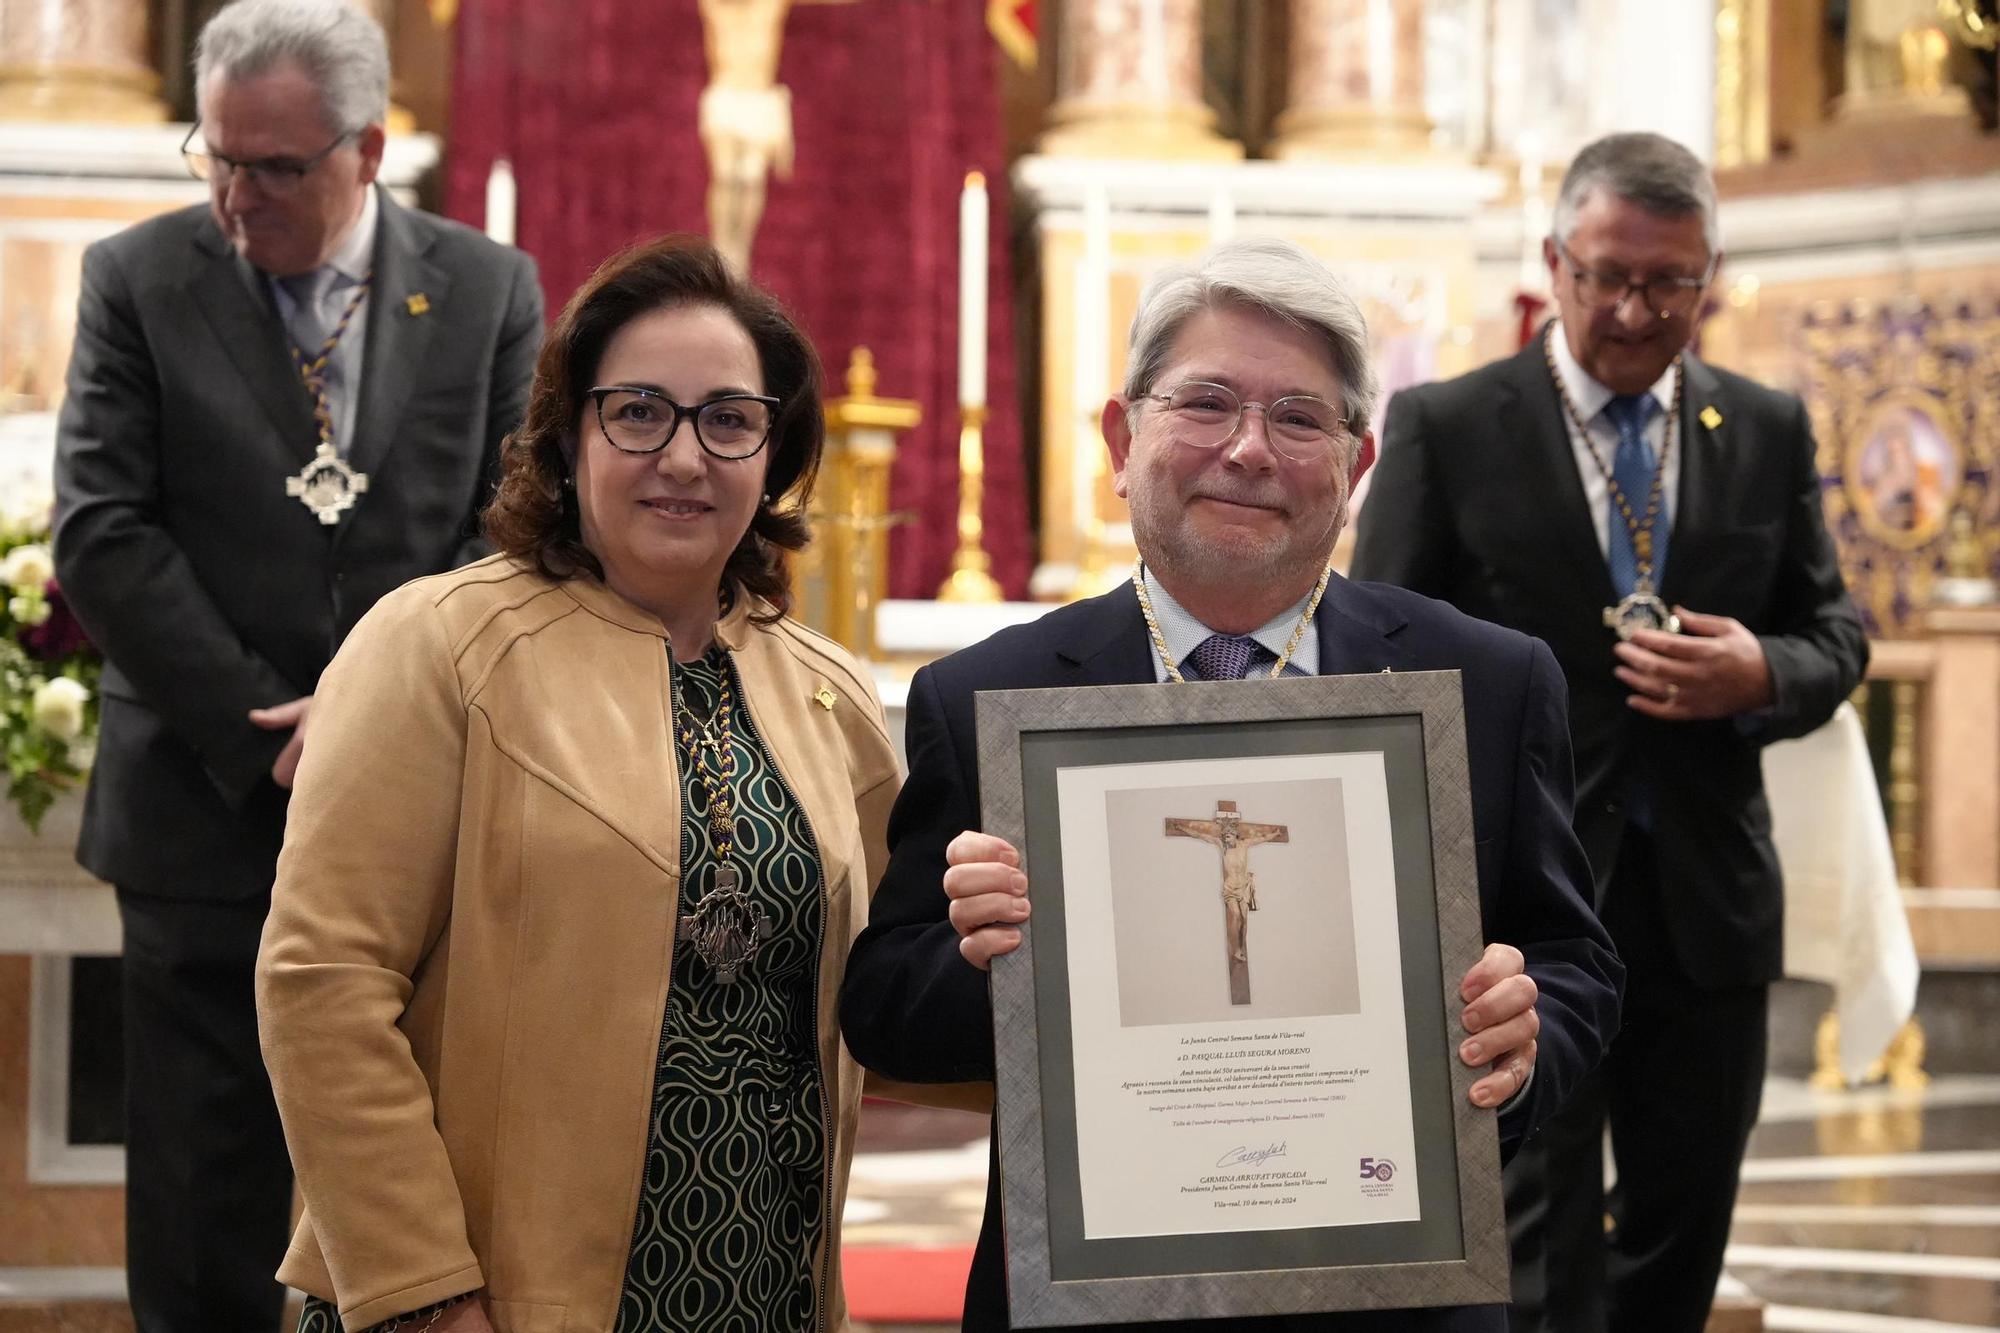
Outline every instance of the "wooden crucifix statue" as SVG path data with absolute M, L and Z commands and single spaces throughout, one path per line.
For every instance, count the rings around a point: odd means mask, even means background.
M 1257 910 L 1254 879 L 1248 863 L 1250 849 L 1260 844 L 1289 842 L 1288 825 L 1244 823 L 1234 801 L 1219 800 L 1213 819 L 1166 818 L 1165 836 L 1197 838 L 1219 848 L 1222 860 L 1222 898 L 1225 911 L 1225 948 L 1228 964 L 1232 1005 L 1251 1003 L 1247 951 L 1247 913 Z

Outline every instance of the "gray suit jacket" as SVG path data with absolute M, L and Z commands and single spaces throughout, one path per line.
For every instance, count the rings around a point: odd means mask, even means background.
M 75 343 L 57 444 L 55 561 L 63 591 L 106 658 L 99 746 L 78 856 L 94 874 L 140 892 L 235 900 L 268 890 L 283 829 L 284 797 L 267 775 L 288 734 L 255 729 L 246 712 L 311 693 L 344 635 L 381 595 L 409 579 L 449 568 L 481 553 L 474 522 L 495 477 L 499 445 L 523 414 L 542 331 L 543 303 L 532 260 L 460 225 L 400 207 L 383 193 L 351 461 L 371 485 L 337 527 L 322 526 L 283 483 L 314 455 L 313 413 L 262 278 L 236 255 L 203 204 L 150 220 L 90 247 L 85 255 Z

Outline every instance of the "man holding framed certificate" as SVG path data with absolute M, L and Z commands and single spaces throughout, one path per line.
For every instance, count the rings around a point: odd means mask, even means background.
M 1621 968 L 1585 900 L 1590 873 L 1573 832 L 1564 684 L 1545 646 L 1401 590 L 1350 583 L 1327 569 L 1353 484 L 1372 460 L 1375 386 L 1360 309 L 1324 265 L 1286 241 L 1246 238 L 1159 274 L 1141 295 L 1124 392 L 1105 405 L 1102 424 L 1142 558 L 1131 582 L 926 667 L 912 683 L 908 729 L 911 775 L 890 824 L 890 859 L 842 991 L 843 1032 L 860 1063 L 904 1082 L 984 1082 L 996 1078 L 994 1009 L 983 972 L 1022 945 L 1031 900 L 1017 847 L 988 830 L 996 793 L 983 787 L 974 694 L 993 690 L 978 705 L 991 717 L 1073 687 L 1148 686 L 1070 694 L 1087 729 L 1045 731 L 1081 746 L 1070 759 L 1022 756 L 1013 778 L 1036 855 L 1037 956 L 1066 962 L 1056 990 L 1025 982 L 1042 1004 L 1042 1096 L 1067 1077 L 1075 1097 L 1048 1113 L 1047 1216 L 1024 1210 L 1010 1185 L 1004 1261 L 998 1170 L 965 1300 L 967 1329 L 1203 1319 L 1198 1328 L 1501 1330 L 1505 1283 L 1460 1306 L 1386 1275 L 1401 1262 L 1504 1253 L 1494 1201 L 1489 1234 L 1473 1234 L 1465 1188 L 1497 1200 L 1492 1141 L 1508 1152 L 1595 1063 L 1616 1023 Z M 1141 1163 L 1175 1180 L 1159 1208 L 1120 1208 L 1120 1191 L 1091 1185 L 1118 1135 L 1095 1130 L 1085 1084 L 1103 1081 L 1104 1054 L 1086 1043 L 1106 1035 L 1121 1059 L 1147 1042 L 1183 1052 L 1163 1081 L 1128 1078 L 1105 1095 L 1162 1096 L 1133 1114 L 1168 1137 L 1189 1125 L 1236 1136 L 1182 1179 L 1178 1162 Z M 1355 1139 L 1338 1199 L 1326 1172 L 1288 1170 L 1370 1087 L 1459 1157 L 1424 1175 L 1452 1187 L 1444 1208 L 1397 1183 L 1403 1164 Z M 1360 1041 L 1385 1018 L 1414 1035 L 1344 1069 L 1325 1068 L 1341 1030 Z M 1473 962 L 1451 970 L 1453 908 L 1442 888 L 1461 861 Z M 1174 1224 L 1165 1212 L 1234 1209 L 1239 1201 L 1269 1222 Z M 1037 805 L 1074 811 L 1055 842 L 1034 839 Z M 1157 690 L 1155 683 L 1274 677 L 1277 683 Z M 1010 972 L 1001 1011 L 1033 1027 L 1037 1004 L 1017 1005 Z M 1256 1116 L 1217 1113 L 1222 1102 L 1256 1086 Z M 1486 1177 L 1467 1178 L 1468 1145 L 1484 1129 Z M 1044 1258 L 1047 1282 L 1030 1292 L 1023 1254 Z M 1153 723 L 1122 730 L 1098 705 Z M 1372 1012 L 1383 994 L 1402 996 L 1408 1012 Z

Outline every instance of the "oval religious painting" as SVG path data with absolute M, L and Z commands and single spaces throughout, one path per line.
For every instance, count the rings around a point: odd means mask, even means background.
M 1897 395 L 1877 406 L 1850 443 L 1845 460 L 1843 483 L 1855 513 L 1870 534 L 1900 549 L 1915 549 L 1941 535 L 1963 476 L 1962 456 L 1946 422 L 1925 395 Z

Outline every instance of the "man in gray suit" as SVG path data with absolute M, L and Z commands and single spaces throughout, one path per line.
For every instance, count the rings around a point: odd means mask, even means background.
M 58 446 L 56 551 L 60 585 L 108 661 L 79 861 L 117 888 L 124 929 L 129 1292 L 140 1331 L 275 1328 L 283 1294 L 273 1277 L 287 1234 L 291 1173 L 257 1046 L 251 974 L 317 678 L 354 622 L 388 589 L 479 555 L 474 531 L 504 437 L 523 412 L 542 329 L 542 302 L 532 261 L 463 227 L 401 208 L 375 184 L 384 152 L 389 60 L 380 26 L 343 0 L 239 0 L 202 32 L 196 63 L 200 121 L 186 149 L 191 168 L 212 185 L 210 202 L 143 223 L 88 249 Z M 383 737 L 383 763 L 395 763 L 395 737 Z

